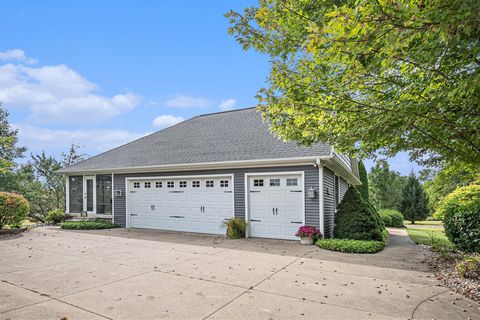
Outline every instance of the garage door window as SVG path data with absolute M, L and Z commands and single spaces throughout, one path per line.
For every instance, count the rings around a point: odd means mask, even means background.
M 151 188 L 151 183 L 149 182 L 145 182 L 144 185 L 145 188 Z
M 174 181 L 168 181 L 167 184 L 167 188 L 174 188 Z
M 140 182 L 134 182 L 134 188 L 140 188 Z
M 212 180 L 207 180 L 206 182 L 206 186 L 207 188 L 210 187 L 214 187 L 214 181 Z
M 264 180 L 262 179 L 254 179 L 254 185 L 255 187 L 264 186 Z
M 180 181 L 179 183 L 179 187 L 182 188 L 186 188 L 187 186 L 187 182 L 185 181 Z
M 270 186 L 280 186 L 280 179 L 276 178 L 272 179 L 270 179 Z
M 200 186 L 200 181 L 192 181 L 192 187 L 195 188 L 199 188 Z
M 296 178 L 287 178 L 287 186 L 297 186 L 298 184 L 298 182 Z
M 157 181 L 155 185 L 157 189 L 158 188 L 162 188 L 162 182 L 161 181 Z
M 220 187 L 228 187 L 228 180 L 221 180 L 220 183 Z

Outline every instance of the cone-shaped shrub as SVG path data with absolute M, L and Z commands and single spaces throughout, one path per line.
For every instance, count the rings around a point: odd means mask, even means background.
M 338 208 L 338 211 L 335 217 L 334 237 L 346 239 L 365 240 L 375 240 L 382 241 L 383 224 L 378 214 L 368 202 L 364 200 L 360 193 L 354 187 L 350 187 L 345 195 Z

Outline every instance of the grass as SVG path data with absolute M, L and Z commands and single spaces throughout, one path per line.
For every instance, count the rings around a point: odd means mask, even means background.
M 408 234 L 413 241 L 417 244 L 422 244 L 430 246 L 437 247 L 442 246 L 440 247 L 454 248 L 454 246 L 448 239 L 442 229 L 438 229 L 418 228 L 419 229 L 411 228 L 407 229 Z
M 415 225 L 431 225 L 440 226 L 444 223 L 441 221 L 415 221 Z M 410 220 L 404 220 L 404 225 L 412 225 Z
M 106 229 L 119 228 L 120 226 L 107 221 L 102 221 L 96 220 L 98 221 L 78 221 L 66 222 L 61 225 L 62 230 L 63 229 L 74 230 L 87 230 Z

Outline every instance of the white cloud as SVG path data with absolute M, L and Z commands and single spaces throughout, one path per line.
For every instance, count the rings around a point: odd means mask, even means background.
M 35 153 L 44 150 L 59 153 L 67 150 L 72 141 L 85 146 L 88 154 L 93 155 L 116 147 L 144 136 L 144 134 L 133 133 L 125 130 L 99 129 L 60 130 L 56 130 L 21 124 L 14 124 L 14 126 L 19 129 L 19 145 L 25 145 L 29 147 L 29 152 Z
M 30 67 L 20 64 L 10 64 L 0 65 L 0 100 L 8 107 L 22 107 L 31 109 L 31 120 L 47 123 L 51 122 L 68 124 L 73 123 L 97 123 L 129 111 L 137 106 L 141 98 L 133 93 L 118 94 L 111 97 L 102 96 L 96 93 L 97 86 L 90 82 L 75 71 L 63 65 L 36 67 Z
M 237 100 L 232 98 L 228 98 L 230 99 L 222 100 L 219 105 L 219 109 L 222 111 L 226 111 L 235 109 L 235 107 Z
M 23 50 L 19 49 L 11 49 L 13 50 L 4 51 L 0 51 L 0 61 L 16 61 L 23 62 L 31 64 L 38 62 L 34 59 L 30 58 L 26 56 Z
M 178 95 L 165 101 L 165 105 L 169 107 L 180 108 L 204 108 L 210 106 L 211 104 L 209 100 L 205 98 L 199 97 L 194 97 L 182 95 Z
M 155 126 L 159 128 L 164 128 L 172 126 L 180 122 L 184 121 L 184 118 L 179 116 L 178 117 L 171 115 L 163 115 L 156 117 L 153 121 L 154 126 Z

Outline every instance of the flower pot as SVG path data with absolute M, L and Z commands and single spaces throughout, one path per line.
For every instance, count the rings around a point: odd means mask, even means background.
M 308 245 L 312 245 L 313 243 L 313 238 L 309 237 L 301 237 L 300 241 L 302 243 L 300 244 Z

